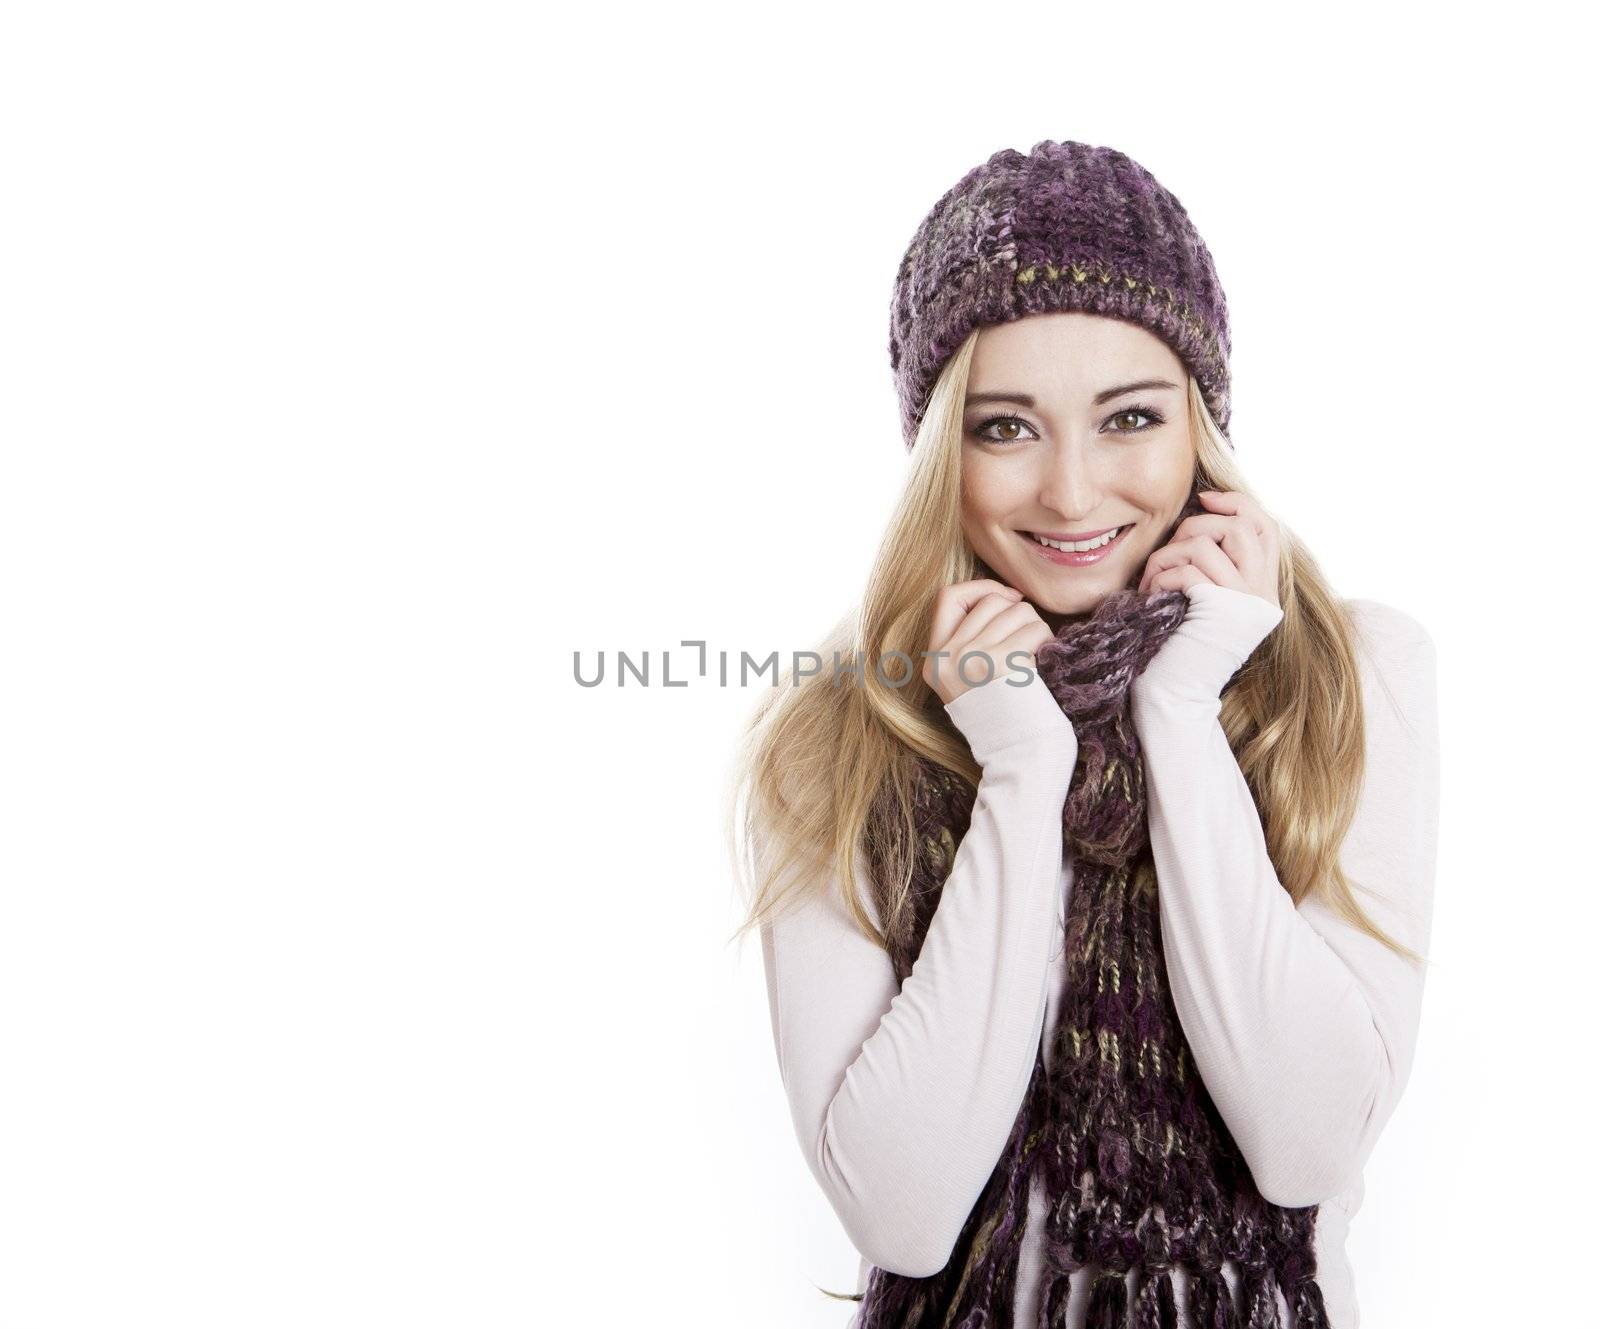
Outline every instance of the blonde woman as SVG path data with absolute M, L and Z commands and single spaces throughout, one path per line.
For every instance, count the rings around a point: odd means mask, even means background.
M 751 891 L 745 929 L 760 929 L 779 1067 L 803 1155 L 862 1260 L 854 1327 L 1357 1326 L 1359 1313 L 1344 1238 L 1363 1197 L 1362 1169 L 1405 1088 L 1416 1043 L 1433 893 L 1438 773 L 1433 643 L 1413 618 L 1378 601 L 1339 599 L 1303 545 L 1252 496 L 1229 441 L 1228 311 L 1209 254 L 1178 200 L 1124 153 L 1048 140 L 1027 153 L 999 151 L 944 194 L 915 233 L 896 280 L 890 349 L 911 463 L 906 488 L 860 602 L 820 651 L 845 666 L 775 690 L 753 722 L 741 765 L 741 860 Z

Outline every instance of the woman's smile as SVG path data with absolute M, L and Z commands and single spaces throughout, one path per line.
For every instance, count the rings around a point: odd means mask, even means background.
M 1019 536 L 1045 561 L 1058 566 L 1079 567 L 1092 565 L 1107 557 L 1123 543 L 1134 523 L 1125 524 L 1087 537 L 1063 540 L 1045 532 L 1019 531 Z

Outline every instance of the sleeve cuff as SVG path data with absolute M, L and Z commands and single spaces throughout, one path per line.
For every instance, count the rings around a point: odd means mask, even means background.
M 1184 590 L 1190 604 L 1184 620 L 1161 647 L 1133 686 L 1146 694 L 1153 690 L 1196 701 L 1216 701 L 1227 683 L 1284 616 L 1281 608 L 1260 596 L 1207 582 L 1194 584 Z
M 1076 760 L 1077 742 L 1074 727 L 1036 668 L 1023 685 L 998 677 L 964 692 L 945 705 L 947 715 L 966 738 L 976 760 L 983 766 L 995 755 L 1018 744 L 1035 743 L 1060 752 L 1069 767 Z

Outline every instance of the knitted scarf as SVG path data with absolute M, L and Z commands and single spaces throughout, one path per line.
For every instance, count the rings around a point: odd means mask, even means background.
M 1296 1329 L 1329 1329 L 1312 1248 L 1317 1207 L 1285 1208 L 1264 1201 L 1202 1081 L 1170 996 L 1147 820 L 1146 774 L 1130 711 L 1130 685 L 1186 614 L 1183 592 L 1124 589 L 1106 596 L 1089 617 L 1069 622 L 1035 652 L 1039 672 L 1077 731 L 1078 757 L 1063 808 L 1063 844 L 1075 867 L 1065 926 L 1067 966 L 1049 1070 L 1040 1041 L 1030 1082 L 1010 1136 L 942 1271 L 923 1279 L 872 1268 L 852 1329 L 1013 1329 L 1015 1286 L 1032 1174 L 1041 1169 L 1048 1201 L 1037 1325 L 1023 1329 L 1066 1329 L 1070 1272 L 1093 1265 L 1086 1329 L 1177 1329 L 1172 1270 L 1181 1265 L 1188 1275 L 1187 1322 L 1204 1329 L 1284 1329 L 1274 1292 L 1281 1289 Z M 914 814 L 917 833 L 910 897 L 899 911 L 873 854 L 871 884 L 900 984 L 910 975 L 975 803 L 973 787 L 944 768 L 920 761 Z M 1244 1305 L 1240 1319 L 1222 1273 L 1225 1257 L 1237 1263 Z

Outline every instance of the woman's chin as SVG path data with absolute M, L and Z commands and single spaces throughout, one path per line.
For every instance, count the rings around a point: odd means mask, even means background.
M 1108 595 L 1118 588 L 1117 579 L 1082 578 L 1081 584 L 1065 587 L 1059 584 L 1039 586 L 1036 594 L 1028 593 L 1027 583 L 1017 583 L 1031 602 L 1043 613 L 1071 616 L 1090 613 Z M 1132 584 L 1137 585 L 1137 578 Z
M 1103 600 L 1108 592 L 1104 589 L 1070 596 L 1053 595 L 1045 599 L 1036 599 L 1028 597 L 1048 625 L 1055 631 L 1065 622 L 1088 618 Z

